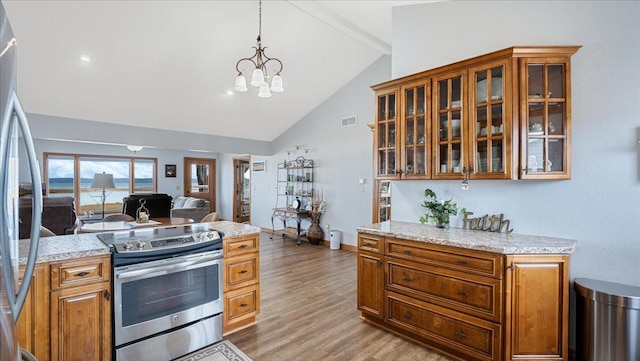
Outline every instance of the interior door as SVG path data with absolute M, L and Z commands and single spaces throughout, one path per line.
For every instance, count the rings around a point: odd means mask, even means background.
M 198 158 L 190 158 L 184 157 L 184 195 L 209 200 L 211 212 L 216 211 L 216 159 Z
M 234 200 L 233 205 L 234 213 L 233 218 L 235 222 L 241 223 L 250 222 L 250 209 L 251 205 L 250 180 L 251 173 L 249 164 L 250 162 L 249 157 L 241 157 L 237 158 L 234 158 Z

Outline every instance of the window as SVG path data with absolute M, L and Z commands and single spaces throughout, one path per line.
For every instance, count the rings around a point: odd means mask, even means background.
M 105 213 L 118 213 L 122 211 L 122 199 L 132 193 L 146 192 L 151 193 L 156 192 L 157 159 L 152 158 L 118 157 L 108 156 L 60 154 L 51 154 L 45 153 L 45 181 L 48 196 L 52 197 L 61 196 L 73 196 L 78 214 L 98 214 L 102 212 L 102 198 L 104 190 L 105 202 Z M 113 174 L 115 189 L 91 188 L 95 173 L 102 173 Z

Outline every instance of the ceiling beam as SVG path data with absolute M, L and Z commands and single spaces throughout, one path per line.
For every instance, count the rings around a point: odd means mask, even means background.
M 375 37 L 369 33 L 335 14 L 313 1 L 304 1 L 286 0 L 286 2 L 326 24 L 350 36 L 366 45 L 371 47 L 387 55 L 391 55 L 391 45 Z

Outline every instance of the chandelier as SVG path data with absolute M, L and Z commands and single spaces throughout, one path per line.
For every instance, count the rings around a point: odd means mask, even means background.
M 259 33 L 257 39 L 257 47 L 253 47 L 255 53 L 250 57 L 240 59 L 236 64 L 236 69 L 238 72 L 235 82 L 234 90 L 240 92 L 245 92 L 248 90 L 245 77 L 239 67 L 241 63 L 247 61 L 252 63 L 254 67 L 250 84 L 255 87 L 259 88 L 258 96 L 265 98 L 271 97 L 271 92 L 284 92 L 282 77 L 281 79 L 280 74 L 283 68 L 283 64 L 279 59 L 266 56 L 264 52 L 267 47 L 263 48 L 261 42 L 261 27 L 262 9 L 261 0 L 259 2 Z M 271 86 L 267 83 L 268 78 L 267 65 L 270 62 L 279 67 L 276 72 L 271 81 Z

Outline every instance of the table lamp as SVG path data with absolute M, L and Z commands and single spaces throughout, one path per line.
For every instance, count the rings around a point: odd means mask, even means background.
M 105 191 L 107 189 L 114 189 L 115 185 L 114 181 L 113 174 L 107 174 L 103 173 L 95 173 L 91 187 L 92 188 L 102 188 L 102 194 L 101 198 L 102 206 L 102 219 L 104 219 L 105 211 L 106 194 Z

